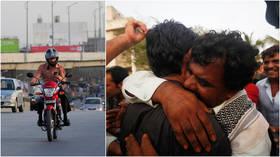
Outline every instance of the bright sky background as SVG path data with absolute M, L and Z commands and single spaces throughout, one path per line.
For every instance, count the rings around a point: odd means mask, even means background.
M 158 19 L 160 22 L 166 19 L 173 19 L 182 23 L 188 27 L 201 26 L 207 29 L 222 30 L 226 29 L 237 30 L 250 34 L 253 32 L 253 39 L 262 39 L 267 35 L 273 36 L 275 38 L 279 39 L 279 30 L 266 22 L 265 17 L 266 3 L 262 0 L 148 0 L 139 1 L 135 0 L 106 0 L 106 6 L 110 5 L 114 7 L 127 17 L 133 17 L 144 22 L 150 27 L 155 24 L 154 18 Z M 20 45 L 24 47 L 26 38 L 26 12 L 25 1 L 21 0 L 17 1 L 1 1 L 1 35 L 18 36 L 20 40 Z M 88 26 L 89 32 L 93 31 L 93 12 L 98 6 L 97 2 L 90 0 L 83 0 L 71 7 L 71 21 L 80 22 L 89 22 Z M 29 41 L 32 42 L 33 31 L 32 24 L 36 22 L 36 20 L 40 15 L 43 19 L 43 22 L 51 22 L 51 0 L 29 1 Z M 58 1 L 54 0 L 54 15 L 60 15 L 61 22 L 67 22 L 67 6 L 76 2 L 72 0 L 65 1 L 67 0 Z
M 151 17 L 158 19 L 161 23 L 165 19 L 173 19 L 182 23 L 188 27 L 201 26 L 207 29 L 213 29 L 218 31 L 227 29 L 234 30 L 238 30 L 247 33 L 249 36 L 253 31 L 253 39 L 263 39 L 267 34 L 279 40 L 279 29 L 277 29 L 273 26 L 268 23 L 265 19 L 266 3 L 262 0 L 203 0 L 163 0 L 141 1 L 131 0 L 129 1 L 106 1 L 106 6 L 112 6 L 115 8 L 126 17 L 133 17 L 138 20 L 142 21 L 148 25 L 150 28 L 155 22 Z
M 75 22 L 87 22 L 89 36 L 92 37 L 94 29 L 94 15 L 97 14 L 98 16 L 98 9 L 100 6 L 104 13 L 105 7 L 104 9 L 105 2 L 98 3 L 97 1 L 86 0 L 80 1 L 67 0 L 57 1 L 54 0 L 53 15 L 56 16 L 60 16 L 60 22 L 64 23 L 68 21 L 68 13 L 67 7 L 72 4 L 77 3 L 70 8 L 70 21 Z M 15 36 L 19 38 L 20 47 L 26 46 L 26 0 L 22 0 L 14 1 L 10 0 L 8 1 L 1 1 L 1 35 L 6 36 Z M 43 19 L 43 23 L 51 23 L 51 6 L 52 2 L 48 0 L 43 1 L 33 0 L 31 1 L 29 0 L 28 7 L 28 40 L 31 44 L 33 40 L 33 23 L 37 23 L 37 18 L 40 17 Z M 106 19 L 102 19 L 103 21 Z

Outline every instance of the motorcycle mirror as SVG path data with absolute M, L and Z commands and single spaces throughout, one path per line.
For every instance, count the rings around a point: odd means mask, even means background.
M 68 78 L 72 77 L 72 74 L 67 72 L 65 76 Z
M 33 73 L 29 72 L 28 74 L 27 72 L 27 77 L 31 78 L 34 77 Z

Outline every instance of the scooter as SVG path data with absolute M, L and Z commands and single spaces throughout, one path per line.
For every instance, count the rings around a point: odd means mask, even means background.
M 65 93 L 64 92 L 61 87 L 64 84 L 70 84 L 69 82 L 59 81 L 61 82 L 48 81 L 43 84 L 39 81 L 34 85 L 42 85 L 41 92 L 42 97 L 43 95 L 44 103 L 44 108 L 43 112 L 44 122 L 45 122 L 43 126 L 41 126 L 42 131 L 46 131 L 47 133 L 48 141 L 50 142 L 54 140 L 52 139 L 57 139 L 57 130 L 61 130 L 64 124 L 60 124 L 61 120 L 62 106 L 59 98 L 58 95 L 62 95 Z M 27 76 L 31 78 L 34 76 L 33 73 L 28 73 Z M 71 77 L 72 75 L 68 73 L 67 72 L 66 77 Z

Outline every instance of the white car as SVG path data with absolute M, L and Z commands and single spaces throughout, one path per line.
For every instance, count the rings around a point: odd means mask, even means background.
M 102 108 L 102 103 L 101 98 L 97 97 L 86 97 L 84 101 L 81 108 L 83 111 L 83 109 L 94 110 L 100 110 L 101 112 Z
M 23 92 L 19 80 L 12 78 L 3 78 L 5 77 L 1 78 L 1 108 L 11 108 L 12 110 L 12 112 L 17 112 L 17 109 L 19 109 L 19 112 L 23 112 L 24 110 Z

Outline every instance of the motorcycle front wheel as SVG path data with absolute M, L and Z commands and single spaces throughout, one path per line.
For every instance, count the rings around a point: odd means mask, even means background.
M 51 110 L 47 110 L 45 113 L 45 117 L 46 127 L 48 140 L 50 143 L 53 139 L 53 135 L 52 134 L 53 130 L 55 133 L 54 124 L 54 117 Z

